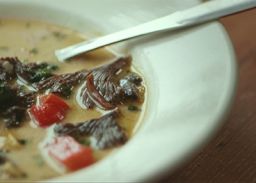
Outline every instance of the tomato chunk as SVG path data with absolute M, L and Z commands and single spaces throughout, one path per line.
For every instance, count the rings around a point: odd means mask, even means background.
M 65 166 L 69 171 L 74 171 L 88 166 L 94 163 L 95 161 L 93 156 L 93 152 L 91 148 L 82 146 L 71 137 L 69 136 L 64 136 L 60 137 L 55 138 L 48 144 L 46 146 L 49 156 L 56 160 L 61 164 Z
M 41 96 L 39 99 L 39 106 L 40 104 L 40 103 L 45 104 L 49 104 L 58 106 L 58 108 L 60 108 L 65 111 L 65 110 L 69 109 L 69 106 L 68 105 L 63 99 L 56 95 L 52 94 L 48 94 L 48 95 Z
M 65 102 L 64 100 L 63 100 L 59 97 L 53 94 L 49 94 L 49 95 L 40 96 L 38 100 L 39 100 L 37 105 L 33 105 L 28 111 L 29 114 L 32 120 L 38 125 L 42 127 L 45 127 L 51 125 L 51 124 L 59 122 L 64 119 L 66 113 L 69 108 L 69 107 Z

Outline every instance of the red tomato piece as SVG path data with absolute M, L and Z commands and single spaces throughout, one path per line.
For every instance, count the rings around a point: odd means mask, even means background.
M 56 95 L 52 94 L 48 94 L 48 95 L 41 96 L 39 99 L 39 105 L 42 104 L 49 104 L 58 106 L 58 108 L 60 108 L 64 110 L 64 111 L 69 109 L 69 106 L 68 105 L 63 99 Z
M 49 156 L 56 160 L 63 165 L 70 171 L 74 171 L 88 166 L 94 163 L 95 161 L 93 156 L 93 152 L 91 148 L 82 146 L 71 137 L 69 136 L 64 136 L 60 137 L 57 137 L 53 139 L 53 141 L 46 146 L 48 151 Z
M 38 105 L 33 105 L 28 111 L 29 114 L 32 120 L 38 125 L 42 127 L 45 127 L 51 125 L 51 124 L 59 122 L 64 119 L 66 113 L 69 108 L 69 107 L 65 102 L 64 100 L 63 100 L 59 97 L 53 94 L 48 94 L 50 95 L 40 96 L 38 100 L 39 100 Z
M 39 126 L 43 127 L 48 126 L 52 124 L 61 121 L 63 118 L 64 120 L 64 115 L 63 111 L 55 107 L 56 106 L 46 104 L 46 105 L 41 106 L 39 107 L 35 105 L 34 105 L 29 109 L 29 113 L 34 122 L 36 122 Z

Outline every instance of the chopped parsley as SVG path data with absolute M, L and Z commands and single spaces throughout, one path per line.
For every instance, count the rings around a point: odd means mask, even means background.
M 31 24 L 28 22 L 25 24 L 26 28 L 30 28 Z
M 61 40 L 66 38 L 68 36 L 60 32 L 54 31 L 56 32 L 52 32 L 52 34 L 56 39 Z
M 86 146 L 90 146 L 90 139 L 87 138 L 79 140 L 79 143 Z
M 8 51 L 9 49 L 9 47 L 5 46 L 0 46 L 0 50 L 3 51 Z
M 32 78 L 31 79 L 32 82 L 38 82 L 47 78 L 51 76 L 52 76 L 52 72 L 58 69 L 58 66 L 57 65 L 47 64 L 41 64 L 41 66 L 37 69 L 34 71 L 34 74 Z
M 24 63 L 28 62 L 29 60 L 28 59 L 24 59 L 23 62 Z
M 35 160 L 35 164 L 36 163 L 38 167 L 41 167 L 45 165 L 45 162 L 41 156 L 42 155 L 37 154 L 31 157 Z
M 129 111 L 141 111 L 141 109 L 134 105 L 129 105 L 128 108 Z
M 37 52 L 39 52 L 37 48 L 34 48 L 30 50 L 29 49 L 29 53 L 35 55 L 39 53 Z
M 19 144 L 24 145 L 26 145 L 28 142 L 28 140 L 24 139 L 18 139 Z

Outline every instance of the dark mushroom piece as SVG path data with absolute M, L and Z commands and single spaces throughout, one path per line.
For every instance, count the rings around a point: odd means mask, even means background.
M 73 88 L 84 80 L 88 74 L 88 71 L 84 70 L 73 73 L 63 74 L 59 75 L 55 75 L 32 85 L 33 87 L 39 91 L 50 89 L 48 91 L 59 95 L 65 98 L 69 98 L 72 92 Z
M 19 80 L 26 84 L 31 83 L 38 82 L 44 80 L 49 77 L 53 76 L 52 72 L 57 69 L 57 66 L 45 63 L 34 63 L 24 64 L 16 57 L 6 57 L 4 58 L 0 58 L 0 71 L 4 71 L 0 73 L 0 81 L 5 80 L 5 81 L 13 79 L 17 77 Z
M 85 82 L 81 88 L 78 94 L 79 98 L 82 102 L 78 102 L 84 106 L 81 106 L 90 109 L 96 106 L 104 110 L 111 110 L 115 108 L 120 104 L 122 104 L 128 101 L 139 102 L 143 101 L 144 90 L 144 86 L 142 85 L 142 81 L 141 77 L 137 74 L 130 71 L 131 61 L 131 57 L 121 57 L 112 63 L 92 70 L 87 76 Z
M 2 83 L 1 85 L 0 83 L 0 113 L 2 116 L 4 120 L 5 126 L 8 128 L 12 128 L 19 127 L 23 121 L 26 115 L 26 109 L 35 101 L 35 97 L 36 97 L 34 93 L 24 93 L 20 90 L 17 88 L 13 88 L 6 83 Z
M 117 119 L 120 115 L 118 111 L 116 110 L 115 110 L 105 115 L 100 118 L 87 121 L 79 123 L 76 125 L 69 123 L 56 125 L 54 129 L 55 134 L 62 136 L 68 135 L 73 137 L 79 141 L 80 141 L 85 138 L 89 138 L 91 142 L 90 144 L 93 148 L 100 149 L 106 149 L 118 146 L 123 144 L 127 141 L 127 137 L 124 131 L 120 125 L 118 124 Z

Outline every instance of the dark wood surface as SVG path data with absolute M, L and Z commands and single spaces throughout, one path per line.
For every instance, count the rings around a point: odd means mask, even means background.
M 221 19 L 221 22 L 225 27 L 230 36 L 235 48 L 239 70 L 239 79 L 236 98 L 230 113 L 228 119 L 212 141 L 202 149 L 200 153 L 195 156 L 190 161 L 185 163 L 178 170 L 167 176 L 160 182 L 183 183 L 256 183 L 256 8 L 251 10 Z

